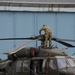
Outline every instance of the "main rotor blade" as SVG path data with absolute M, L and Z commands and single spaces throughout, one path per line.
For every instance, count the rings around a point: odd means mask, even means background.
M 38 36 L 27 38 L 0 38 L 0 40 L 37 40 L 35 39 L 43 41 L 45 40 L 45 36 L 43 35 L 38 35 Z M 65 42 L 63 41 L 68 41 L 75 42 L 75 40 L 64 39 L 56 38 L 52 38 L 52 40 L 56 41 L 68 47 L 75 47 L 75 46 L 74 46 L 71 44 Z
M 26 40 L 24 39 L 32 40 L 36 40 L 32 37 L 28 38 L 0 38 L 0 40 Z
M 13 54 L 19 51 L 23 48 L 25 47 L 34 41 L 34 40 L 27 42 L 23 44 L 18 47 L 17 47 L 14 49 L 8 52 L 9 56 L 11 54 Z
M 34 40 L 38 39 L 39 40 L 43 40 L 44 39 L 44 35 L 38 35 L 38 36 L 26 38 L 0 38 L 0 40 Z
M 52 38 L 52 40 L 53 40 L 64 45 L 68 47 L 75 47 L 74 45 L 70 44 L 60 40 L 57 38 Z
M 57 39 L 63 41 L 75 42 L 75 40 L 68 39 L 64 39 L 56 38 Z

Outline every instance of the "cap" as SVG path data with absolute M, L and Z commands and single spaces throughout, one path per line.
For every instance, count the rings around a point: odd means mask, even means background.
M 42 25 L 45 26 L 47 25 Z

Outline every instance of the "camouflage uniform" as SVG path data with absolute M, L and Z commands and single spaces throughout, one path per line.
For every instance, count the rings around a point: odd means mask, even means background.
M 44 30 L 45 34 L 45 46 L 48 47 L 48 38 L 49 40 L 49 47 L 51 47 L 52 42 L 51 41 L 52 37 L 52 33 L 48 26 L 44 25 L 43 26 L 39 31 L 40 36 L 41 35 L 41 31 Z

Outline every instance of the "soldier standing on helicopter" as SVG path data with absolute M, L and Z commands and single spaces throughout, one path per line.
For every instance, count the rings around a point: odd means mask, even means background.
M 44 33 L 45 37 L 45 46 L 48 47 L 48 39 L 49 41 L 49 47 L 51 47 L 52 42 L 51 41 L 52 37 L 52 33 L 48 26 L 47 25 L 43 25 L 43 26 L 39 31 L 40 36 L 41 35 L 41 31 L 44 30 L 45 34 Z

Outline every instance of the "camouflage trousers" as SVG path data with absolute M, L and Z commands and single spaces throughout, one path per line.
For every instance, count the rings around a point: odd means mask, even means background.
M 47 47 L 51 47 L 52 43 L 51 39 L 52 41 L 52 33 L 46 33 L 45 36 L 45 46 Z M 49 41 L 48 42 L 48 40 L 49 40 Z

